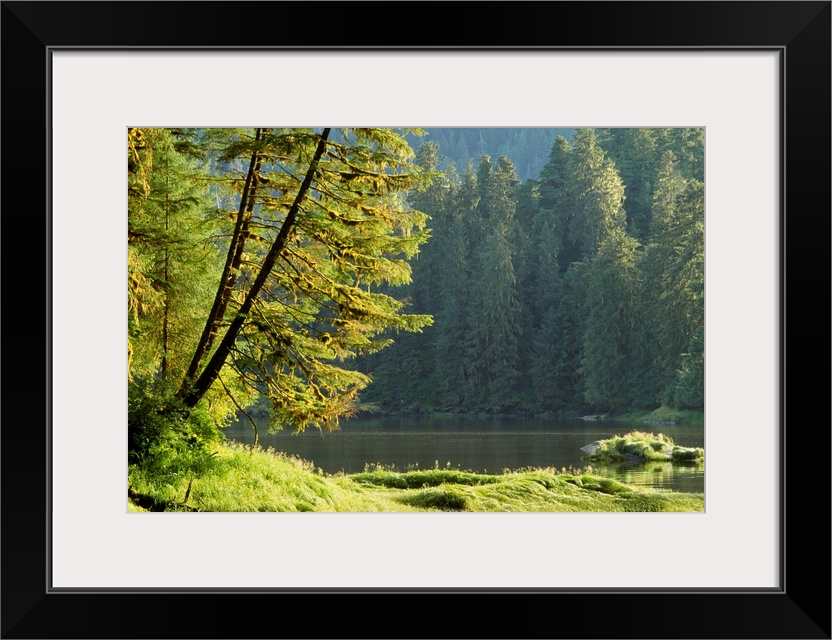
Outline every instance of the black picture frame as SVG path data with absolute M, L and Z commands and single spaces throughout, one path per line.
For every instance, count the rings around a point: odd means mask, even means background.
M 2 2 L 2 293 L 6 313 L 2 328 L 2 539 L 0 631 L 3 638 L 503 637 L 638 638 L 830 638 L 830 521 L 828 508 L 830 433 L 826 394 L 828 384 L 830 200 L 830 2 L 490 2 L 486 3 L 132 2 L 11 2 Z M 49 75 L 50 51 L 64 47 L 95 49 L 146 47 L 206 49 L 278 46 L 305 48 L 462 48 L 474 50 L 543 48 L 700 49 L 769 49 L 779 51 L 784 82 L 781 98 L 781 375 L 781 581 L 779 589 L 646 591 L 642 590 L 317 590 L 286 592 L 215 590 L 203 592 L 52 592 L 48 586 L 50 390 L 49 351 L 49 282 L 50 230 Z M 405 10 L 414 21 L 390 21 Z M 79 497 L 79 511 L 94 509 Z M 261 24 L 298 26 L 261 29 Z M 455 17 L 460 4 L 466 20 Z

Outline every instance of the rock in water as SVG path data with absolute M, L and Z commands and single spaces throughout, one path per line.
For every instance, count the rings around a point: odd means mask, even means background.
M 590 455 L 594 454 L 601 446 L 601 441 L 596 441 L 581 448 L 581 450 Z

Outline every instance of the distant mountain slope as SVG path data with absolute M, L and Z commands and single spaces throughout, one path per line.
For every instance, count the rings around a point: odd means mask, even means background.
M 409 136 L 409 141 L 415 149 L 426 140 L 435 141 L 439 146 L 440 154 L 444 156 L 444 161 L 440 168 L 446 168 L 452 161 L 461 172 L 470 161 L 477 163 L 482 155 L 488 155 L 494 160 L 503 155 L 507 156 L 516 167 L 518 178 L 524 181 L 530 178 L 536 179 L 542 167 L 546 164 L 554 140 L 559 134 L 571 141 L 574 132 L 573 128 L 526 128 L 522 127 L 510 128 L 497 127 L 489 128 L 426 128 L 428 135 L 421 137 Z

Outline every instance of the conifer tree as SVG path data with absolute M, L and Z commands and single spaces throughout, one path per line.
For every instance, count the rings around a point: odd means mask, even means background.
M 428 217 L 433 240 L 424 244 L 411 262 L 412 282 L 394 289 L 396 297 L 407 304 L 408 312 L 431 315 L 435 320 L 440 307 L 440 296 L 436 284 L 441 268 L 441 236 L 445 233 L 447 201 L 451 194 L 447 176 L 437 170 L 443 159 L 436 143 L 428 141 L 420 145 L 416 153 L 415 162 L 426 180 L 407 193 L 406 200 L 408 204 Z M 367 359 L 365 366 L 368 373 L 378 372 L 375 383 L 369 387 L 365 396 L 369 402 L 398 410 L 415 405 L 431 405 L 437 400 L 438 374 L 433 362 L 437 338 L 437 326 L 430 329 L 423 332 L 389 331 L 388 335 L 394 342 L 390 347 Z M 385 286 L 378 290 L 392 294 L 393 288 Z
M 546 299 L 542 306 L 544 310 L 540 323 L 533 336 L 534 352 L 530 365 L 536 404 L 539 408 L 547 410 L 575 409 L 583 404 L 583 382 L 579 372 L 583 350 L 586 287 L 584 281 L 586 263 L 573 263 L 564 275 L 554 275 L 546 290 Z
M 548 162 L 543 168 L 540 175 L 538 219 L 535 224 L 536 238 L 540 239 L 538 250 L 539 260 L 549 269 L 555 269 L 555 273 L 564 273 L 572 261 L 580 258 L 577 250 L 567 238 L 568 227 L 575 205 L 573 200 L 574 192 L 570 187 L 571 173 L 570 153 L 572 149 L 568 141 L 562 136 L 558 136 L 553 143 Z
M 520 305 L 520 332 L 523 337 L 520 342 L 519 353 L 521 380 L 520 384 L 522 389 L 530 389 L 531 383 L 528 377 L 529 363 L 534 351 L 533 342 L 530 338 L 539 324 L 538 307 L 537 301 L 543 292 L 537 290 L 537 276 L 536 241 L 539 235 L 537 225 L 539 214 L 539 183 L 535 180 L 528 179 L 518 188 L 516 196 L 517 200 L 512 242 L 514 249 L 514 258 L 513 263 L 517 282 L 516 289 L 518 301 Z
M 371 380 L 365 375 L 343 365 L 358 354 L 375 352 L 391 343 L 381 335 L 388 328 L 417 332 L 431 321 L 428 316 L 404 313 L 401 301 L 371 289 L 383 283 L 404 284 L 410 280 L 409 260 L 426 238 L 424 214 L 404 206 L 400 195 L 420 183 L 419 169 L 412 164 L 413 152 L 400 134 L 388 129 L 341 129 L 337 139 L 329 139 L 330 129 L 258 129 L 241 132 L 227 142 L 221 160 L 248 157 L 247 174 L 236 179 L 239 197 L 233 233 L 226 240 L 226 261 L 211 311 L 205 319 L 204 329 L 177 396 L 186 406 L 195 407 L 217 381 L 227 392 L 227 377 L 270 400 L 275 425 L 332 427 L 356 408 L 357 395 Z
M 471 368 L 465 347 L 470 331 L 468 310 L 469 290 L 466 227 L 462 217 L 458 212 L 453 215 L 446 233 L 442 238 L 442 275 L 437 283 L 441 299 L 441 305 L 436 315 L 435 332 L 437 342 L 434 357 L 438 385 L 437 389 L 439 402 L 443 405 L 462 406 L 470 396 L 469 377 Z
M 166 380 L 180 379 L 184 374 L 190 350 L 206 313 L 211 283 L 218 274 L 218 266 L 211 237 L 215 224 L 208 215 L 210 203 L 205 192 L 206 177 L 204 167 L 193 153 L 192 143 L 181 130 L 153 129 L 131 129 L 128 138 L 129 170 L 128 179 L 128 285 L 130 378 L 159 376 Z
M 519 376 L 520 305 L 516 293 L 516 277 L 514 269 L 514 248 L 511 242 L 515 220 L 517 179 L 513 164 L 502 155 L 493 166 L 487 156 L 483 156 L 478 167 L 477 186 L 480 198 L 476 213 L 480 240 L 472 257 L 473 275 L 468 346 L 472 368 L 471 380 L 476 384 L 483 403 L 499 405 L 513 404 L 516 400 L 515 389 Z
M 662 149 L 673 151 L 678 161 L 680 170 L 685 178 L 691 178 L 700 182 L 704 182 L 705 163 L 704 150 L 704 128 L 674 128 L 666 130 L 666 146 Z
M 466 346 L 470 331 L 468 308 L 470 297 L 470 243 L 469 236 L 471 220 L 479 200 L 476 190 L 476 176 L 470 164 L 458 180 L 455 166 L 450 167 L 447 175 L 450 189 L 446 205 L 446 211 L 442 218 L 444 231 L 436 234 L 438 269 L 435 284 L 439 300 L 435 321 L 436 348 L 433 360 L 437 376 L 438 401 L 444 406 L 460 406 L 470 401 L 470 386 L 471 364 Z
M 569 204 L 570 209 L 566 227 L 569 247 L 573 253 L 571 262 L 592 257 L 602 241 L 614 230 L 626 229 L 626 214 L 624 210 L 624 186 L 612 160 L 608 158 L 598 143 L 593 129 L 579 129 L 575 135 L 570 156 L 568 188 L 573 195 Z
M 666 151 L 663 156 L 656 183 L 651 228 L 651 238 L 644 261 L 645 287 L 643 298 L 650 306 L 645 327 L 649 331 L 654 378 L 649 388 L 659 401 L 670 404 L 676 402 L 676 389 L 684 353 L 689 370 L 697 362 L 701 363 L 701 353 L 696 351 L 695 336 L 704 330 L 703 300 L 704 290 L 704 193 L 702 183 L 692 178 L 685 178 L 672 151 Z M 686 397 L 697 397 L 697 391 L 691 391 Z M 688 383 L 695 378 L 695 374 L 687 374 Z
M 628 233 L 642 243 L 646 240 L 649 230 L 652 206 L 652 199 L 659 161 L 661 156 L 657 129 L 643 128 L 600 129 L 598 138 L 600 145 L 614 162 L 625 188 Z
M 639 307 L 640 279 L 636 252 L 638 243 L 619 228 L 613 228 L 603 239 L 594 258 L 588 266 L 587 280 L 586 319 L 580 372 L 585 382 L 585 400 L 596 408 L 620 410 L 633 406 L 633 381 L 639 371 L 633 366 L 637 359 L 641 315 Z

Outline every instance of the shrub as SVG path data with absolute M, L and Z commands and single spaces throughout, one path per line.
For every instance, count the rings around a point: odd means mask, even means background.
M 696 460 L 704 457 L 704 450 L 701 448 L 674 447 L 671 453 L 672 458 L 679 461 L 690 460 Z
M 673 460 L 692 460 L 704 457 L 704 451 L 700 448 L 675 447 L 672 439 L 660 433 L 655 434 L 638 431 L 634 431 L 622 436 L 616 436 L 600 442 L 600 445 L 594 454 L 584 457 L 588 460 L 610 462 L 618 462 L 636 458 L 643 461 L 660 459 L 664 460 L 668 459 L 668 453 Z
M 128 393 L 128 463 L 139 466 L 157 476 L 182 473 L 195 473 L 207 467 L 211 456 L 210 445 L 223 438 L 214 421 L 204 410 L 190 409 L 181 403 L 162 382 L 138 385 L 130 383 Z
M 452 487 L 441 485 L 443 486 L 434 487 L 423 490 L 415 494 L 399 498 L 400 502 L 421 508 L 457 511 L 465 510 L 469 508 L 470 502 L 470 498 L 459 490 Z

